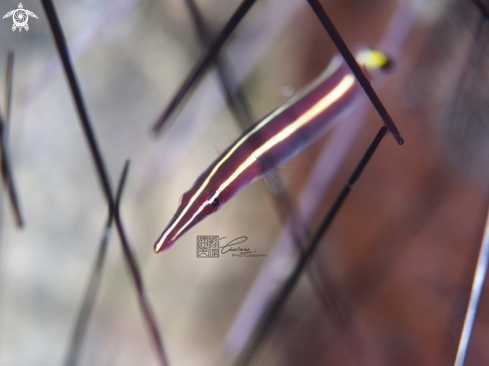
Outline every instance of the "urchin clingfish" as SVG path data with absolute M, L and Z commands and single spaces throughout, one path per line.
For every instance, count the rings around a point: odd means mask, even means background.
M 154 245 L 155 252 L 159 252 L 170 247 L 180 236 L 206 217 L 216 212 L 237 193 L 253 181 L 274 169 L 293 157 L 332 128 L 337 117 L 350 106 L 361 92 L 362 88 L 341 56 L 336 55 L 323 73 L 313 82 L 266 116 L 248 128 L 198 177 L 192 188 L 181 197 L 177 210 L 172 219 Z M 389 64 L 389 59 L 381 51 L 364 48 L 355 54 L 357 62 L 367 73 L 384 68 Z

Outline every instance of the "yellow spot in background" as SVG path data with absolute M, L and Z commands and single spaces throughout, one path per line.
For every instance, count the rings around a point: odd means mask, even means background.
M 371 49 L 365 49 L 356 54 L 355 58 L 358 63 L 359 64 L 364 66 L 368 69 L 378 69 L 384 67 L 389 61 L 389 59 L 383 52 Z

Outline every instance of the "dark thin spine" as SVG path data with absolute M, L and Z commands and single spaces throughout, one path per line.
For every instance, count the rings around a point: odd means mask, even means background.
M 65 362 L 64 366 L 75 366 L 77 363 L 82 344 L 93 308 L 97 295 L 102 276 L 102 271 L 104 264 L 113 221 L 113 212 L 109 210 L 104 232 L 100 243 L 95 265 L 92 271 L 87 289 L 77 319 Z M 129 166 L 129 161 L 126 160 L 118 185 L 115 204 L 118 211 L 120 203 L 128 172 Z
M 253 121 L 247 102 L 239 87 L 235 93 L 233 86 L 236 84 L 234 74 L 225 57 L 218 54 L 216 57 L 216 67 L 221 86 L 226 96 L 228 106 L 233 114 L 240 124 L 243 129 L 246 129 Z M 203 46 L 207 48 L 212 45 L 212 36 L 198 8 L 193 0 L 184 0 L 187 6 L 194 22 L 197 32 L 197 34 Z
M 7 189 L 9 199 L 13 212 L 16 225 L 21 228 L 24 224 L 23 217 L 21 212 L 20 205 L 14 180 L 8 152 L 7 143 L 8 138 L 7 133 L 10 122 L 13 79 L 13 70 L 14 52 L 9 51 L 7 62 L 6 77 L 5 106 L 6 112 L 4 121 L 1 110 L 0 112 L 0 151 L 1 155 L 0 166 L 2 174 L 2 179 Z
M 482 0 L 473 0 L 473 1 L 478 8 L 481 13 L 486 20 L 489 20 L 489 9 L 484 3 Z
M 351 176 L 313 236 L 307 247 L 301 254 L 297 263 L 276 297 L 267 309 L 252 337 L 243 351 L 238 358 L 235 364 L 237 366 L 244 366 L 249 364 L 267 335 L 278 315 L 282 307 L 286 302 L 299 280 L 302 273 L 313 256 L 319 244 L 321 239 L 338 212 L 363 170 L 383 138 L 387 130 L 384 125 L 379 131 Z
M 121 242 L 123 253 L 137 290 L 139 302 L 152 338 L 161 365 L 168 365 L 166 356 L 158 327 L 143 285 L 142 278 L 135 258 L 132 253 L 123 227 L 119 212 L 116 208 L 114 197 L 111 188 L 107 171 L 89 119 L 73 68 L 64 36 L 55 9 L 51 0 L 41 0 L 55 39 L 58 49 L 76 106 L 80 119 L 81 126 L 84 132 L 102 187 L 109 208 L 113 213 L 116 226 Z
M 9 50 L 8 54 L 7 63 L 6 75 L 5 88 L 6 91 L 5 96 L 5 108 L 6 112 L 5 116 L 6 130 L 6 134 L 7 136 L 11 119 L 11 103 L 12 99 L 13 81 L 14 52 Z
M 195 88 L 202 79 L 208 69 L 212 66 L 216 59 L 219 52 L 236 28 L 247 13 L 257 0 L 244 0 L 230 19 L 221 32 L 214 41 L 205 54 L 200 60 L 191 72 L 166 109 L 162 115 L 155 124 L 153 128 L 153 133 L 158 133 L 176 111 L 177 109 L 184 100 Z
M 307 0 L 313 10 L 348 65 L 359 82 L 385 124 L 399 145 L 403 145 L 404 141 L 392 119 L 376 94 L 369 81 L 365 76 L 351 53 L 330 19 L 319 2 L 318 0 Z
M 6 147 L 6 134 L 5 123 L 2 116 L 0 116 L 0 146 L 1 160 L 0 162 L 2 174 L 2 178 L 7 189 L 10 203 L 13 211 L 16 224 L 19 228 L 23 227 L 24 223 L 23 218 L 21 211 L 17 193 L 13 179 L 11 166 Z
M 348 306 L 342 300 L 338 295 L 339 289 L 336 283 L 332 281 L 326 265 L 322 262 L 320 257 L 316 257 L 314 261 L 307 268 L 307 274 L 320 301 L 325 311 L 325 315 L 329 317 L 336 329 L 341 330 L 346 329 L 354 340 L 357 345 L 359 343 L 354 331 Z M 290 233 L 293 242 L 297 250 L 301 253 L 307 248 L 307 239 L 311 237 L 311 233 L 310 229 L 297 214 L 297 210 L 287 192 L 276 194 L 271 193 L 276 206 L 281 214 L 282 221 L 286 222 L 287 218 L 290 220 L 292 229 Z M 328 277 L 328 281 L 324 280 Z

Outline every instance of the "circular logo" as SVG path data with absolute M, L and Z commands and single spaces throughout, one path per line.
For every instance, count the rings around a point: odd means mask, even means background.
M 20 28 L 22 28 L 27 24 L 28 20 L 28 14 L 26 10 L 22 9 L 18 9 L 14 11 L 13 16 L 13 21 L 14 25 Z

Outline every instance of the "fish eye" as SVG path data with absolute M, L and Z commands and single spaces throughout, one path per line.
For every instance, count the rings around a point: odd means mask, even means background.
M 209 205 L 212 212 L 215 212 L 219 210 L 222 204 L 222 201 L 220 197 L 219 196 L 220 193 L 218 192 L 213 192 L 213 193 L 209 195 L 208 200 Z

